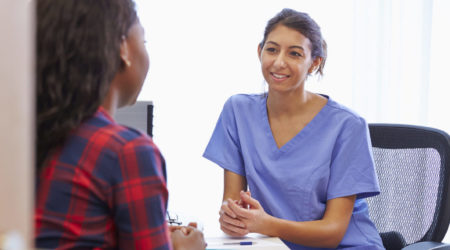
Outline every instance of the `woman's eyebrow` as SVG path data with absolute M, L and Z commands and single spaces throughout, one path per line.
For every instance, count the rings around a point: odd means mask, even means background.
M 304 48 L 302 46 L 295 45 L 288 47 L 291 49 L 296 48 L 301 50 L 304 51 Z
M 281 46 L 277 43 L 272 41 L 267 41 L 267 44 L 271 44 L 277 46 Z
M 288 48 L 293 49 L 295 49 L 293 48 L 299 49 L 303 51 L 304 51 L 304 48 L 301 46 L 297 45 L 293 45 Z M 274 45 L 276 46 L 280 46 L 279 44 L 273 41 L 268 41 L 265 43 Z

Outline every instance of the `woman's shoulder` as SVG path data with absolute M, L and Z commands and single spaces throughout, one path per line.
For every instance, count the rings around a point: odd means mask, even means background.
M 329 99 L 326 105 L 327 106 L 329 110 L 329 114 L 333 120 L 341 121 L 346 123 L 347 125 L 348 123 L 355 124 L 363 124 L 365 123 L 365 119 L 361 116 L 354 110 L 345 105 L 338 102 L 328 96 L 324 96 Z
M 106 114 L 100 111 L 98 111 L 94 117 L 86 122 L 85 127 L 86 130 L 90 130 L 92 135 L 103 139 L 107 139 L 108 143 L 103 146 L 110 148 L 110 150 L 117 151 L 122 150 L 122 148 L 132 143 L 146 144 L 153 145 L 152 139 L 147 135 L 143 132 L 133 128 L 119 124 L 112 118 Z M 100 144 L 104 140 L 98 140 Z
M 111 146 L 115 146 L 116 150 L 122 150 L 126 147 L 132 147 L 133 145 L 141 147 L 146 146 L 155 147 L 151 137 L 144 133 L 144 132 L 131 127 L 115 123 L 110 126 L 105 127 L 103 133 L 111 135 L 112 142 Z
M 114 157 L 118 157 L 131 154 L 137 154 L 137 152 L 145 153 L 144 152 L 154 155 L 158 155 L 162 157 L 158 147 L 154 143 L 151 137 L 144 132 L 131 127 L 119 124 L 113 120 L 106 121 L 104 126 L 98 128 L 95 132 L 89 139 L 90 142 L 102 152 L 107 152 L 107 155 Z
M 235 109 L 236 108 L 240 109 L 248 107 L 254 107 L 258 106 L 261 101 L 265 100 L 265 95 L 263 94 L 236 94 L 229 97 L 224 106 L 226 108 L 231 108 Z

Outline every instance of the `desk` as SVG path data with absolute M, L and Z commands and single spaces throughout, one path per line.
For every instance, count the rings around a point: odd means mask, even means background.
M 220 224 L 218 218 L 218 212 L 209 217 L 206 215 L 202 217 L 206 220 L 203 222 L 198 220 L 197 218 L 183 214 L 175 213 L 173 214 L 178 214 L 180 221 L 189 222 L 193 221 L 198 223 L 199 229 L 203 231 L 204 237 L 207 244 L 206 250 L 220 250 L 249 249 L 256 250 L 254 249 L 263 250 L 287 250 L 289 249 L 279 238 L 275 237 L 269 237 L 265 235 L 255 233 L 251 233 L 243 237 L 232 237 L 225 234 L 220 228 Z M 223 243 L 238 243 L 243 241 L 257 242 L 253 245 L 226 245 Z
M 211 236 L 205 235 L 205 239 L 208 245 L 206 249 L 207 250 L 225 249 L 229 250 L 233 249 L 259 249 L 263 250 L 265 249 L 270 250 L 285 250 L 289 249 L 279 238 L 275 237 L 269 237 L 264 235 L 253 233 L 249 234 L 244 237 L 232 237 L 225 235 L 227 234 L 222 233 L 222 235 Z M 238 243 L 243 241 L 250 241 L 256 244 L 251 245 L 227 245 L 223 243 Z

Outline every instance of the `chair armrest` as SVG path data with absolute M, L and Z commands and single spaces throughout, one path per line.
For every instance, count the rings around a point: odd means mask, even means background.
M 433 250 L 450 250 L 450 244 L 436 242 L 428 241 L 423 241 L 425 242 L 420 242 L 409 245 L 401 249 L 404 250 L 426 250 L 424 249 Z

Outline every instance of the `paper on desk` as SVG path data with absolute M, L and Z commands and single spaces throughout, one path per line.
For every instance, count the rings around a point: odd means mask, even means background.
M 279 239 L 275 237 L 269 237 L 264 235 L 252 233 L 244 237 L 231 237 L 227 236 L 217 237 L 206 237 L 207 246 L 206 250 L 211 250 L 222 249 L 220 250 L 229 249 L 288 249 L 286 245 Z M 244 241 L 251 241 L 255 243 L 252 245 L 224 245 L 224 243 L 238 243 Z

